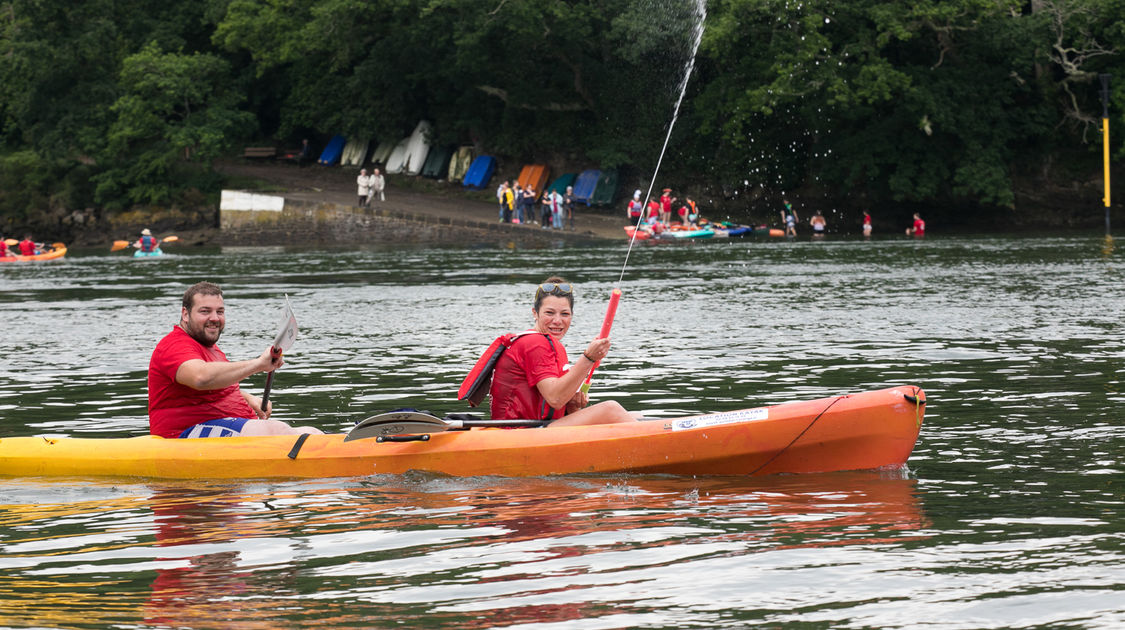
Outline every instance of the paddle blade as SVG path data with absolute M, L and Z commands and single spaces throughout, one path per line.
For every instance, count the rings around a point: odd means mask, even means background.
M 287 350 L 291 348 L 297 336 L 298 331 L 297 322 L 287 296 L 281 319 L 278 332 L 273 343 L 273 347 L 283 350 Z
M 373 416 L 361 421 L 348 432 L 344 442 L 359 439 L 384 437 L 396 435 L 424 434 L 472 428 L 535 428 L 549 425 L 550 420 L 532 420 L 528 419 L 500 420 L 460 419 L 452 417 L 448 420 L 442 419 L 424 412 L 414 411 L 394 411 Z
M 415 411 L 398 411 L 375 415 L 363 420 L 350 430 L 344 439 L 345 442 L 359 439 L 374 438 L 384 436 L 442 432 L 449 430 L 452 426 L 443 420 L 429 414 Z
M 4 240 L 5 244 L 10 247 L 13 247 L 18 245 L 18 241 L 16 239 L 12 238 L 8 238 Z
M 115 240 L 111 248 L 111 251 L 118 251 L 129 247 L 129 241 L 121 240 Z
M 180 240 L 178 236 L 172 235 L 165 237 L 162 240 L 163 243 L 167 243 L 174 242 Z

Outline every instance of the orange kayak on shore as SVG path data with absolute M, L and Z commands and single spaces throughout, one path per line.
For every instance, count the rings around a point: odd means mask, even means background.
M 398 474 L 414 470 L 461 476 L 497 475 L 514 477 L 582 473 L 658 473 L 680 475 L 760 475 L 870 469 L 904 465 L 916 442 L 924 415 L 925 394 L 916 386 L 901 386 L 882 390 L 728 412 L 609 425 L 523 429 L 475 429 L 432 433 L 426 441 L 380 442 L 375 439 L 344 440 L 345 434 L 329 435 L 168 439 L 152 436 L 125 438 L 16 437 L 0 439 L 0 475 L 30 477 L 244 478 L 316 478 Z

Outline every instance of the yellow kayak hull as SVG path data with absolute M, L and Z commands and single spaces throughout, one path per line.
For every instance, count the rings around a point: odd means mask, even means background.
M 149 436 L 128 438 L 0 437 L 0 475 L 26 477 L 126 477 L 191 479 L 348 477 L 426 471 L 458 476 L 534 476 L 581 473 L 660 473 L 680 475 L 757 475 L 871 469 L 905 464 L 916 442 L 924 415 L 925 395 L 917 386 L 902 386 L 882 390 L 731 412 L 613 425 L 527 429 L 479 429 L 433 433 L 428 441 L 381 442 L 369 438 L 344 442 L 344 434 L 310 435 L 298 446 L 298 436 L 172 439 Z
M 31 256 L 26 256 L 15 254 L 11 254 L 6 256 L 0 257 L 0 262 L 24 262 L 43 261 L 56 259 L 64 257 L 68 249 L 64 246 L 57 246 L 53 249 L 50 249 L 40 254 Z

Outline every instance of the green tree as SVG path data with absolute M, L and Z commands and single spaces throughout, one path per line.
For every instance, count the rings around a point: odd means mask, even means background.
M 226 61 L 212 54 L 163 53 L 152 43 L 124 60 L 120 76 L 122 94 L 110 108 L 114 116 L 102 156 L 106 170 L 95 177 L 97 200 L 112 205 L 120 200 L 148 203 L 165 203 L 179 187 L 173 173 L 182 166 L 195 163 L 208 172 L 213 160 L 228 151 L 234 142 L 253 127 L 253 115 L 237 108 L 242 96 L 230 88 L 230 68 Z
M 441 142 L 477 141 L 484 149 L 517 156 L 548 152 L 583 153 L 612 164 L 632 160 L 653 161 L 652 149 L 671 113 L 672 89 L 679 81 L 691 16 L 684 3 L 668 1 L 654 6 L 626 0 L 571 2 L 496 2 L 492 0 L 387 0 L 372 2 L 345 0 L 266 2 L 233 0 L 215 33 L 215 42 L 230 52 L 246 51 L 255 62 L 259 77 L 282 78 L 288 89 L 280 105 L 283 134 L 306 126 L 332 132 L 397 140 L 421 118 L 432 119 Z

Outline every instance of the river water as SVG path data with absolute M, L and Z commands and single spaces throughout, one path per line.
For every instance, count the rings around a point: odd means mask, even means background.
M 1125 429 L 1121 421 L 1125 251 L 1093 235 L 1044 237 L 941 237 L 641 244 L 628 259 L 610 356 L 595 377 L 592 398 L 613 398 L 650 416 L 728 410 L 910 383 L 924 387 L 930 399 L 919 443 L 904 470 L 750 478 L 684 478 L 653 476 L 571 476 L 527 479 L 449 478 L 428 474 L 306 481 L 174 482 L 127 479 L 0 479 L 0 625 L 14 627 L 364 627 L 647 628 L 781 626 L 812 628 L 1113 628 L 1125 626 Z M 234 359 L 249 358 L 269 344 L 287 293 L 300 323 L 300 336 L 273 384 L 277 416 L 340 432 L 367 415 L 403 406 L 453 413 L 456 388 L 473 360 L 496 335 L 528 326 L 533 285 L 556 272 L 577 283 L 576 321 L 566 340 L 573 355 L 596 333 L 626 252 L 624 243 L 536 248 L 502 243 L 467 248 L 378 248 L 329 252 L 270 248 L 180 249 L 161 259 L 135 260 L 102 252 L 75 252 L 52 264 L 0 265 L 0 435 L 130 436 L 147 432 L 145 376 L 150 350 L 177 320 L 185 285 L 205 278 L 223 285 L 229 325 L 220 345 Z M 243 385 L 260 392 L 261 374 Z

